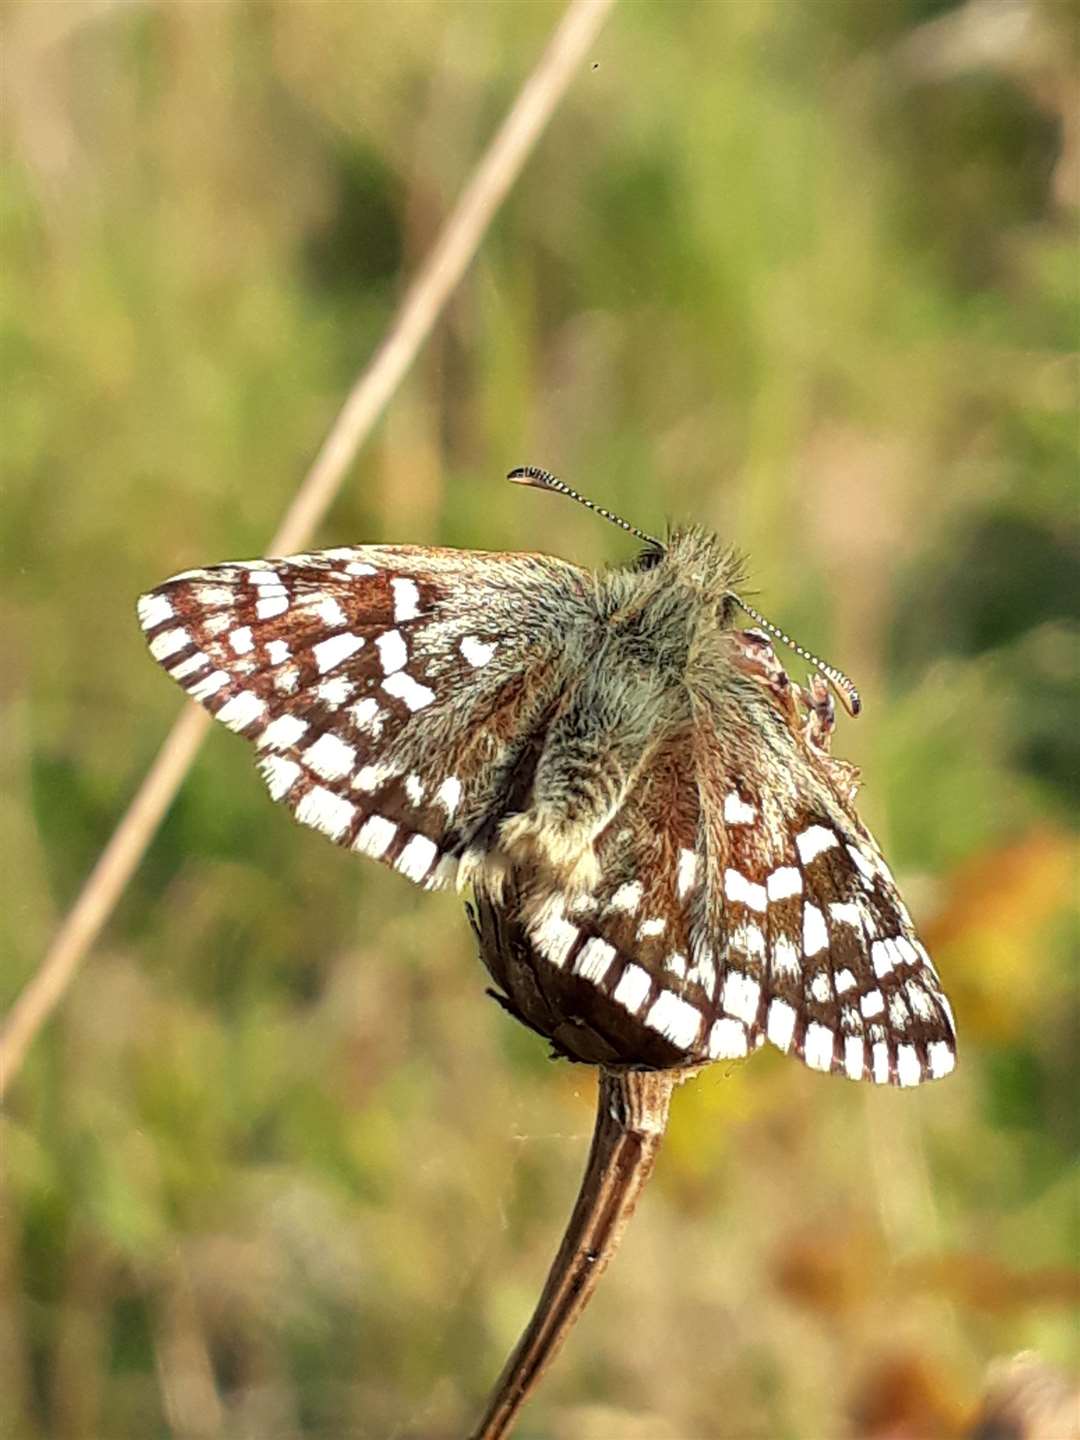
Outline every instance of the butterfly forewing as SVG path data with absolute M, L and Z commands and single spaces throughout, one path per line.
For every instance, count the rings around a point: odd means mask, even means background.
M 951 1014 L 935 972 L 872 839 L 862 827 L 847 826 L 837 814 L 806 811 L 792 827 L 794 845 L 782 864 L 767 877 L 768 965 L 760 1018 L 770 1042 L 799 1055 L 811 1068 L 841 1072 L 852 1078 L 907 1085 L 947 1074 L 954 1066 L 954 1038 Z
M 459 856 L 493 810 L 497 810 L 532 725 L 554 694 L 558 630 L 542 599 L 556 580 L 569 591 L 581 590 L 584 577 L 573 567 L 547 557 L 372 546 L 218 566 L 177 576 L 142 598 L 138 612 L 154 656 L 188 693 L 223 723 L 255 743 L 260 770 L 273 798 L 287 803 L 298 819 L 338 843 L 380 860 L 429 889 L 453 882 Z

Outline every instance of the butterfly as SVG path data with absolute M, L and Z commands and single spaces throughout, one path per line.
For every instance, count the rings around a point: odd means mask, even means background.
M 955 1066 L 955 1027 L 949 1003 L 878 846 L 854 810 L 858 772 L 830 754 L 835 692 L 853 715 L 861 702 L 848 677 L 802 649 L 738 596 L 744 562 L 712 533 L 690 526 L 655 540 L 533 466 L 508 478 L 575 498 L 645 542 L 637 558 L 597 574 L 549 555 L 372 544 L 212 566 L 179 574 L 140 598 L 137 611 L 154 659 L 218 721 L 250 741 L 271 796 L 332 841 L 389 866 L 424 889 L 472 888 L 472 921 L 500 1003 L 572 1060 L 662 1068 L 742 1058 L 767 1041 L 815 1069 L 902 1087 L 947 1075 Z M 814 665 L 808 688 L 793 683 L 775 655 L 774 635 Z M 739 629 L 740 611 L 759 623 Z

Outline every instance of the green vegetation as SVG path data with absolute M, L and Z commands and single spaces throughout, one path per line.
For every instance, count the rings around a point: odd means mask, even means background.
M 856 677 L 867 713 L 840 726 L 835 750 L 865 767 L 864 814 L 881 839 L 956 1005 L 962 1050 L 957 1076 L 917 1093 L 872 1093 L 770 1054 L 710 1072 L 677 1094 L 666 1151 L 621 1255 L 521 1426 L 522 1440 L 810 1440 L 962 1434 L 992 1358 L 1031 1346 L 1056 1366 L 1074 1365 L 1076 1084 L 1075 908 L 1076 694 L 1077 174 L 1075 4 L 1017 4 L 1015 32 L 979 32 L 991 8 L 929 0 L 697 3 L 625 0 L 318 536 L 323 544 L 386 540 L 553 550 L 590 565 L 627 553 L 621 534 L 569 505 L 501 483 L 511 464 L 541 463 L 651 532 L 692 515 L 744 546 L 765 613 Z M 214 734 L 113 921 L 13 1087 L 0 1126 L 0 1432 L 17 1440 L 458 1436 L 474 1414 L 536 1296 L 572 1199 L 591 1124 L 592 1074 L 556 1063 L 489 1000 L 460 906 L 335 849 L 270 804 L 240 740 Z M 0 1009 L 19 993 L 177 712 L 178 695 L 145 654 L 132 609 L 138 592 L 183 567 L 259 553 L 422 254 L 562 10 L 552 3 L 24 3 L 6 8 L 2 221 L 3 513 Z

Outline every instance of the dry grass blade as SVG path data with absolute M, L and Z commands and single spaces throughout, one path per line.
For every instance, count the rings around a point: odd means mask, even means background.
M 650 1178 L 665 1130 L 673 1087 L 695 1071 L 642 1071 L 601 1069 L 592 1146 L 576 1203 L 535 1312 L 496 1383 L 484 1415 L 470 1440 L 498 1440 L 509 1433 L 524 1403 L 535 1388 L 587 1304 L 603 1272 L 616 1251 L 645 1184 Z
M 385 339 L 354 386 L 270 544 L 269 554 L 301 548 L 325 513 L 358 450 L 400 382 L 471 261 L 487 229 L 616 0 L 571 0 L 550 42 L 448 218 L 436 244 L 407 293 Z M 42 960 L 0 1028 L 0 1097 L 16 1074 L 30 1044 L 67 989 L 81 961 L 117 903 L 184 778 L 208 726 L 205 715 L 187 710 L 180 716 Z

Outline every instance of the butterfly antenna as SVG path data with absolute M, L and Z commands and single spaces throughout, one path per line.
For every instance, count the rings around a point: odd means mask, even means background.
M 849 714 L 854 717 L 860 713 L 862 706 L 861 699 L 853 682 L 841 671 L 805 649 L 753 607 L 739 597 L 733 596 L 739 606 L 776 638 L 823 674 L 831 683 Z
M 620 517 L 584 497 L 546 470 L 535 466 L 524 466 L 510 471 L 507 478 L 516 483 L 565 495 L 581 504 L 651 546 L 661 550 L 665 548 L 662 543 L 624 520 Z

